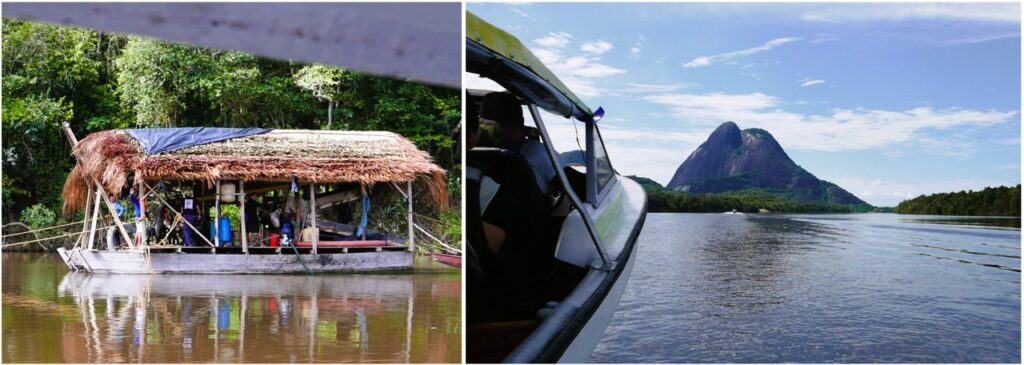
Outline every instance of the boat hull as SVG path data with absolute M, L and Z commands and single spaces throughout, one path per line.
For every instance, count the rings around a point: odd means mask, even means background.
M 612 316 L 617 309 L 636 260 L 637 245 L 633 244 L 632 252 L 618 280 L 613 284 L 612 288 L 579 333 L 566 349 L 558 363 L 588 363 L 590 356 L 597 344 L 603 336 Z
M 308 272 L 315 273 L 342 273 L 388 271 L 405 271 L 413 269 L 413 253 L 406 250 L 378 251 L 346 253 L 308 254 L 295 255 L 285 252 L 278 254 L 247 254 L 233 253 L 229 254 L 164 252 L 154 252 L 147 255 L 143 252 L 130 250 L 118 251 L 83 250 L 77 248 L 60 253 L 70 267 L 79 271 L 102 273 L 134 274 L 300 274 Z
M 434 260 L 438 262 L 452 267 L 461 268 L 462 266 L 462 258 L 461 256 L 441 254 L 433 253 L 432 256 Z

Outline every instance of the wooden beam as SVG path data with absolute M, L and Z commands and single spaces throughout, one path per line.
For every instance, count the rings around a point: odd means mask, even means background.
M 413 205 L 412 180 L 407 181 L 407 213 L 408 233 L 409 247 L 408 249 L 411 253 L 415 248 L 414 221 L 413 223 Z
M 213 223 L 215 230 L 215 247 L 221 247 L 220 236 L 220 223 L 219 225 L 220 217 L 220 201 L 221 181 L 216 179 L 216 186 L 215 211 L 215 215 Z
M 316 256 L 318 247 L 319 237 L 319 233 L 317 229 L 316 220 L 316 213 L 318 206 L 316 203 L 316 198 L 315 194 L 316 186 L 314 182 L 309 185 L 310 191 L 310 210 L 311 226 L 313 234 L 312 243 L 312 254 Z
M 83 225 L 82 232 L 79 239 L 76 243 L 76 247 L 80 244 L 85 245 L 86 239 L 86 235 L 89 231 L 89 218 L 91 214 L 90 210 L 93 204 L 93 198 L 95 194 L 91 186 L 87 184 L 88 188 L 87 201 L 85 205 L 85 211 L 83 214 Z
M 240 217 L 240 228 L 243 252 L 243 253 L 248 254 L 248 245 L 246 220 L 246 211 L 245 206 L 246 200 L 244 184 L 244 180 L 239 180 L 239 196 L 241 200 L 240 207 L 241 212 Z
M 89 239 L 87 248 L 90 250 L 94 250 L 94 245 L 95 239 L 97 222 L 99 218 L 100 203 L 100 199 L 101 192 L 96 190 L 93 197 L 89 197 L 94 200 L 94 205 L 92 209 L 92 223 L 89 235 Z M 93 190 L 90 186 L 90 191 L 94 191 Z

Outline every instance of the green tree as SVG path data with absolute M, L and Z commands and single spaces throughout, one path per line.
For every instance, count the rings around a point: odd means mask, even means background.
M 340 68 L 314 64 L 315 65 L 304 66 L 295 73 L 294 77 L 296 85 L 305 90 L 312 92 L 315 97 L 320 100 L 328 102 L 328 120 L 327 129 L 333 129 L 333 109 L 339 92 L 338 87 L 339 87 L 344 70 Z

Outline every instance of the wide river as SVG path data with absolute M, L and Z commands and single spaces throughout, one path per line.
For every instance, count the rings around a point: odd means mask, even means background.
M 4 363 L 41 362 L 49 363 L 118 362 L 265 362 L 284 363 L 307 362 L 432 362 L 461 362 L 461 276 L 458 271 L 417 258 L 416 274 L 394 275 L 249 276 L 229 275 L 102 275 L 70 272 L 56 254 L 3 253 L 2 267 L 2 359 Z
M 638 260 L 616 313 L 590 360 L 597 362 L 856 362 L 1021 362 L 1021 236 L 1019 219 L 986 219 L 885 214 L 800 215 L 650 214 L 640 237 Z

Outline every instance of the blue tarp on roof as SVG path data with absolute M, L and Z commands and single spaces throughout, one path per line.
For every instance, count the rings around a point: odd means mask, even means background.
M 146 154 L 155 154 L 173 151 L 193 146 L 222 141 L 230 139 L 250 136 L 269 132 L 272 129 L 262 128 L 224 128 L 191 127 L 187 128 L 163 128 L 129 129 L 124 131 L 141 144 Z

